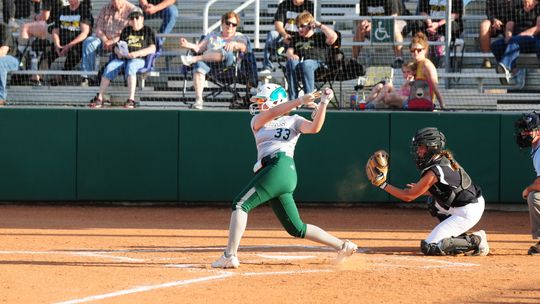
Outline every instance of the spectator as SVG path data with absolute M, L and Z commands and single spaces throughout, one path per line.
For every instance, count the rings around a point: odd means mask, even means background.
M 430 16 L 430 18 L 421 23 L 419 30 L 424 32 L 427 36 L 429 41 L 434 41 L 441 42 L 445 40 L 446 30 L 446 14 L 447 0 L 440 1 L 438 0 L 419 0 L 418 9 L 420 15 Z M 459 0 L 452 0 L 452 16 L 453 20 L 451 25 L 452 33 L 452 39 L 459 37 L 463 29 L 462 17 L 463 13 L 463 1 Z M 438 45 L 433 48 L 432 56 L 430 56 L 435 62 L 437 66 L 441 67 L 443 62 L 441 59 L 444 55 L 444 45 Z
M 35 21 L 26 23 L 21 26 L 19 33 L 18 46 L 19 53 L 22 59 L 28 51 L 33 60 L 34 65 L 30 67 L 33 71 L 38 69 L 37 64 L 40 58 L 39 52 L 43 53 L 46 49 L 44 47 L 37 49 L 33 49 L 33 44 L 28 40 L 34 37 L 43 40 L 47 39 L 52 32 L 55 21 L 60 11 L 64 4 L 63 0 L 42 0 L 42 5 L 40 13 L 34 17 Z M 40 85 L 40 79 L 39 75 L 33 75 L 31 81 L 36 85 Z M 46 44 L 40 41 L 35 46 L 42 46 Z
M 522 0 L 516 7 L 514 11 L 515 13 L 513 20 L 509 20 L 506 24 L 504 38 L 496 41 L 492 43 L 492 50 L 498 63 L 496 69 L 498 73 L 504 73 L 506 78 L 500 78 L 502 85 L 508 84 L 512 77 L 516 77 L 519 83 L 524 75 L 522 71 L 517 69 L 516 64 L 520 52 L 529 53 L 536 53 L 540 59 L 540 53 L 539 49 L 540 43 L 540 39 L 538 35 L 540 30 L 540 7 L 537 0 Z
M 438 87 L 438 76 L 436 67 L 426 56 L 429 50 L 429 47 L 427 39 L 424 33 L 419 32 L 411 39 L 410 48 L 411 56 L 416 64 L 415 80 L 425 80 L 429 85 L 430 91 L 432 95 L 428 97 L 434 102 L 435 97 L 438 101 L 441 109 L 444 109 L 444 103 Z M 403 106 L 405 109 L 409 109 L 408 99 Z
M 401 0 L 360 0 L 360 16 L 396 16 L 404 14 L 404 6 L 402 5 Z M 372 25 L 370 21 L 366 19 L 364 20 L 360 20 L 357 25 L 354 37 L 354 42 L 363 42 L 365 38 L 370 36 L 371 29 Z M 395 20 L 394 27 L 394 40 L 399 43 L 403 42 L 403 36 L 402 32 L 407 24 L 404 20 Z M 402 45 L 400 44 L 394 46 L 394 50 L 395 58 L 392 67 L 399 69 L 404 62 L 402 56 Z M 353 59 L 358 59 L 361 50 L 361 46 L 353 46 L 352 55 Z
M 486 0 L 486 12 L 487 18 L 480 23 L 479 34 L 480 50 L 484 53 L 489 53 L 491 50 L 491 38 L 504 34 L 504 30 L 506 23 L 510 18 L 513 6 L 513 0 Z M 488 69 L 492 67 L 490 59 L 485 57 L 481 66 Z
M 94 34 L 86 39 L 83 43 L 81 69 L 83 72 L 94 71 L 96 68 L 96 56 L 103 50 L 107 52 L 111 52 L 116 44 L 119 40 L 121 31 L 128 25 L 128 16 L 135 6 L 126 0 L 111 0 L 109 4 L 103 7 L 100 11 L 95 23 Z M 89 86 L 89 81 L 87 75 L 83 75 L 81 85 L 84 86 Z
M 11 71 L 17 70 L 19 64 L 17 59 L 13 56 L 16 52 L 13 44 L 11 32 L 8 25 L 4 23 L 0 23 L 0 105 L 5 105 L 6 100 L 7 96 L 7 91 L 6 87 L 7 83 L 7 73 Z
M 298 33 L 298 28 L 296 24 L 296 18 L 301 12 L 306 11 L 314 15 L 314 5 L 312 1 L 308 0 L 285 0 L 279 4 L 277 11 L 274 17 L 274 24 L 275 30 L 268 32 L 265 44 L 263 59 L 263 69 L 260 73 L 261 76 L 269 76 L 273 70 L 273 64 L 271 60 L 271 54 L 275 53 L 279 48 L 288 46 L 291 41 L 292 35 Z
M 398 108 L 403 108 L 403 106 L 410 94 L 412 81 L 414 81 L 415 73 L 417 68 L 415 61 L 402 64 L 402 70 L 404 81 L 399 90 L 396 91 L 391 80 L 383 80 L 373 87 L 371 93 L 366 100 L 366 109 L 376 109 L 393 107 Z
M 61 57 L 66 57 L 63 70 L 72 70 L 80 62 L 82 55 L 82 43 L 88 36 L 91 30 L 92 18 L 90 6 L 86 5 L 81 5 L 81 0 L 69 0 L 69 5 L 62 8 L 55 22 L 52 32 L 52 37 L 55 48 L 54 56 Z M 55 82 L 62 81 L 63 77 L 57 79 Z
M 327 60 L 328 49 L 338 43 L 338 34 L 331 28 L 315 20 L 311 13 L 305 11 L 296 17 L 296 22 L 299 30 L 298 34 L 293 36 L 292 41 L 286 52 L 287 59 L 286 70 L 286 75 L 289 86 L 289 95 L 291 99 L 296 99 L 299 93 L 297 75 L 301 75 L 302 79 L 304 94 L 312 93 L 315 89 L 315 72 L 319 66 Z M 315 32 L 315 29 L 320 29 L 320 31 Z
M 240 18 L 235 12 L 231 11 L 224 14 L 221 18 L 221 33 L 210 33 L 197 44 L 191 43 L 184 38 L 180 38 L 180 47 L 189 49 L 200 55 L 184 55 L 180 57 L 182 63 L 186 66 L 194 65 L 193 70 L 193 84 L 195 91 L 195 102 L 191 107 L 195 109 L 203 109 L 203 92 L 205 79 L 205 75 L 213 68 L 221 68 L 233 65 L 236 51 L 245 52 L 248 50 L 248 38 L 236 30 L 240 22 Z
M 101 82 L 99 92 L 91 103 L 89 107 L 98 108 L 103 108 L 103 96 L 110 83 L 119 73 L 122 68 L 124 68 L 127 80 L 129 96 L 124 108 L 134 108 L 136 104 L 135 101 L 135 93 L 138 70 L 145 66 L 145 57 L 156 52 L 155 37 L 155 32 L 149 27 L 144 25 L 144 15 L 142 10 L 138 7 L 134 7 L 128 17 L 130 25 L 122 30 L 119 41 L 114 49 L 116 57 L 109 62 L 105 68 Z
M 2 7 L 3 20 L 10 28 L 14 29 L 18 29 L 19 25 L 15 19 L 18 18 L 26 18 L 30 16 L 31 12 L 32 1 L 36 0 L 3 0 Z
M 143 10 L 146 19 L 160 18 L 164 20 L 163 21 L 159 29 L 159 33 L 170 33 L 173 29 L 176 23 L 176 20 L 178 16 L 178 10 L 176 6 L 176 0 L 139 0 L 139 3 Z

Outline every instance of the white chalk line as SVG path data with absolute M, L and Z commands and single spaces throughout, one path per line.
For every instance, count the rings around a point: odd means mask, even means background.
M 218 275 L 211 276 L 194 279 L 176 281 L 154 285 L 141 286 L 130 289 L 122 290 L 114 292 L 86 297 L 83 298 L 54 303 L 57 304 L 73 304 L 82 303 L 126 295 L 159 289 L 182 286 L 222 279 L 234 276 L 260 276 L 283 275 L 302 274 L 306 273 L 327 272 L 332 271 L 327 269 L 325 270 L 303 270 L 295 271 L 261 272 L 263 273 L 255 272 L 245 273 L 223 272 L 223 271 Z
M 129 262 L 146 262 L 146 259 L 141 259 L 125 257 L 104 254 L 100 252 L 82 251 L 0 251 L 0 254 L 10 254 L 33 255 L 64 255 L 81 256 L 101 258 Z

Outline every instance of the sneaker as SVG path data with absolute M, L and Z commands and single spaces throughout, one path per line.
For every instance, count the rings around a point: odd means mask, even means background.
M 507 67 L 503 64 L 502 63 L 498 63 L 496 68 L 496 72 L 499 74 L 505 74 L 505 78 L 499 78 L 502 85 L 508 85 L 509 81 L 511 78 L 511 74 Z
M 492 65 L 490 59 L 486 58 L 485 57 L 482 64 L 482 68 L 489 69 L 493 68 L 492 67 Z
M 12 28 L 13 29 L 17 29 L 19 28 L 19 24 L 16 22 L 14 18 L 11 18 L 8 23 L 8 27 Z
M 239 267 L 240 263 L 237 257 L 233 255 L 234 256 L 226 257 L 224 253 L 220 258 L 211 264 L 212 269 L 213 268 L 221 268 L 225 269 L 230 268 L 235 268 L 235 269 Z
M 190 55 L 184 55 L 180 56 L 181 63 L 186 66 L 191 66 L 193 63 L 193 57 Z
M 89 107 L 92 108 L 103 108 L 103 100 L 97 96 L 99 95 L 97 93 L 96 95 L 89 104 Z
M 540 255 L 540 242 L 538 242 L 538 243 L 534 245 L 529 248 L 528 253 L 530 255 Z
M 127 108 L 132 109 L 136 107 L 136 103 L 135 100 L 131 99 L 128 99 L 124 105 L 124 108 Z
M 404 60 L 400 57 L 396 57 L 394 61 L 391 66 L 392 68 L 396 69 L 400 69 L 404 63 Z
M 202 110 L 203 108 L 203 101 L 195 101 L 195 103 L 194 103 L 189 107 L 192 109 Z
M 270 76 L 272 74 L 272 70 L 268 68 L 267 68 L 263 69 L 263 70 L 259 72 L 259 76 Z
M 480 244 L 478 245 L 478 249 L 473 252 L 472 255 L 475 256 L 487 256 L 490 250 L 487 240 L 487 236 L 484 230 L 480 230 L 478 231 L 473 233 L 473 235 L 479 236 L 480 240 Z
M 352 242 L 348 240 L 345 240 L 345 241 L 342 246 L 342 247 L 338 252 L 338 254 L 336 260 L 337 263 L 340 263 L 357 251 L 358 247 L 357 245 Z
M 525 85 L 525 77 L 526 71 L 523 69 L 517 69 L 515 73 L 512 75 L 512 79 L 513 79 L 516 86 L 518 86 L 518 89 L 523 89 L 523 88 Z

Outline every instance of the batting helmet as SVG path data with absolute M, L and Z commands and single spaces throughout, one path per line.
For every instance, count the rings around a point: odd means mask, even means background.
M 261 111 L 265 111 L 270 109 L 280 104 L 288 101 L 287 91 L 282 87 L 276 84 L 269 83 L 267 84 L 262 84 L 257 88 L 257 92 L 255 96 L 251 98 L 250 111 L 251 114 L 254 115 Z
M 411 153 L 416 163 L 417 168 L 422 169 L 428 166 L 434 158 L 434 157 L 438 155 L 444 150 L 446 142 L 446 138 L 444 134 L 435 127 L 426 127 L 418 130 L 412 140 L 411 147 Z M 427 148 L 427 152 L 422 156 L 418 156 L 417 150 L 419 146 L 424 146 Z

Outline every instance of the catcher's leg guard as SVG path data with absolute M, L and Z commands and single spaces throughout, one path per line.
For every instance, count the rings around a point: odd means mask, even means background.
M 467 252 L 473 250 L 477 249 L 480 242 L 479 236 L 474 235 L 462 235 L 462 236 L 450 238 L 446 238 L 440 241 L 436 244 L 434 243 L 428 244 L 424 241 L 421 242 L 422 252 L 426 255 L 454 255 Z

